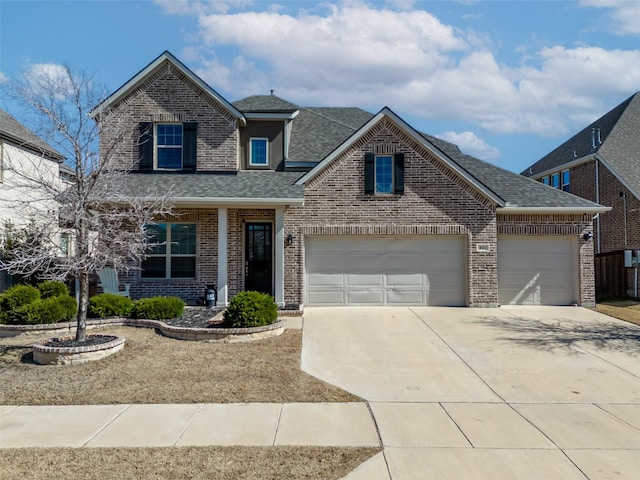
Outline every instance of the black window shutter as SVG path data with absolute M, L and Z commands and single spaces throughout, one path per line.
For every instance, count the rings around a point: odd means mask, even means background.
M 183 169 L 196 171 L 197 159 L 197 123 L 193 122 L 183 124 Z
M 153 122 L 140 122 L 139 127 L 140 128 L 139 135 L 139 170 L 153 170 L 153 153 L 154 149 L 153 134 Z
M 396 153 L 394 156 L 394 193 L 400 195 L 404 194 L 404 153 Z
M 365 194 L 374 194 L 374 160 L 375 158 L 373 153 L 369 153 L 365 153 L 365 164 L 364 175 L 364 186 Z

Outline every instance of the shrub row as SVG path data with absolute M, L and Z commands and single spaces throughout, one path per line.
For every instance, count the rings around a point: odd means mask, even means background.
M 37 324 L 54 323 L 69 320 L 75 316 L 77 312 L 76 300 L 70 296 L 67 288 L 62 282 L 46 281 L 35 287 L 28 285 L 17 285 L 0 294 L 0 323 L 19 324 Z
M 104 293 L 91 297 L 89 302 L 88 315 L 93 318 L 118 317 L 130 317 L 159 320 L 180 317 L 183 313 L 185 304 L 180 298 L 174 297 L 158 297 L 144 298 L 135 302 L 127 297 Z

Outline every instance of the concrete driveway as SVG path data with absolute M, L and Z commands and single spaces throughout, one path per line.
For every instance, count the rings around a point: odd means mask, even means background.
M 385 450 L 348 476 L 348 480 L 453 479 L 640 479 L 640 328 L 582 308 L 568 307 L 503 307 L 499 309 L 425 308 L 311 308 L 305 309 L 302 366 L 308 373 L 367 399 Z

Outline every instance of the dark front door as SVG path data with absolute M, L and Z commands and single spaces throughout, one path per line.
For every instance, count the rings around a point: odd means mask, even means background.
M 268 223 L 247 223 L 245 227 L 245 290 L 254 290 L 272 295 L 272 226 Z

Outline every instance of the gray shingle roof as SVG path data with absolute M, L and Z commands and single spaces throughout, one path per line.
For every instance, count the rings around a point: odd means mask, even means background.
M 468 155 L 463 154 L 456 145 L 426 134 L 421 135 L 428 140 L 477 180 L 488 188 L 508 204 L 524 208 L 595 208 L 597 204 L 582 198 L 551 187 L 501 168 Z
M 300 109 L 299 115 L 294 119 L 291 134 L 288 160 L 292 162 L 307 162 L 318 163 L 359 129 L 375 115 L 358 108 L 305 107 Z
M 18 144 L 34 152 L 39 155 L 43 155 L 54 160 L 63 160 L 64 156 L 41 139 L 4 110 L 0 110 L 0 136 Z
M 210 199 L 234 198 L 239 199 L 300 199 L 304 198 L 303 188 L 293 184 L 302 174 L 298 172 L 240 171 L 229 173 L 198 173 L 194 174 L 172 173 L 156 173 L 152 174 L 138 173 L 132 173 L 123 176 L 122 189 L 117 193 L 131 195 L 150 190 L 161 192 L 171 191 L 173 198 Z
M 596 154 L 621 178 L 640 195 L 640 92 L 633 95 L 579 132 L 551 152 L 523 171 L 522 175 L 533 176 L 549 170 L 560 169 L 564 165 L 591 154 Z M 592 149 L 592 129 L 599 129 L 601 144 Z
M 290 113 L 300 109 L 298 106 L 282 99 L 274 95 L 255 95 L 233 102 L 234 107 L 244 113 L 258 112 L 271 113 L 275 113 L 279 112 L 286 113 Z

